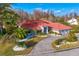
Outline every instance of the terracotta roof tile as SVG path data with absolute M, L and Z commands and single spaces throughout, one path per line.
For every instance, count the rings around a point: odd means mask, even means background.
M 21 21 L 21 25 L 23 28 L 27 28 L 35 30 L 41 30 L 41 25 L 42 27 L 46 26 L 50 27 L 54 29 L 61 30 L 71 29 L 71 27 L 69 26 L 64 25 L 59 23 L 55 23 L 50 21 L 44 20 L 27 20 L 22 22 Z

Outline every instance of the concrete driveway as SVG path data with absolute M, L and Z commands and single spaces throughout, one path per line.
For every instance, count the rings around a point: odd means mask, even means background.
M 28 55 L 29 56 L 79 56 L 79 48 L 65 51 L 57 52 L 55 53 L 51 45 L 52 41 L 59 38 L 63 38 L 61 36 L 57 36 L 51 35 L 53 36 L 50 36 L 47 38 L 39 42 Z
M 28 55 L 31 56 L 36 56 L 41 55 L 41 56 L 46 54 L 50 52 L 54 52 L 53 51 L 51 44 L 53 40 L 60 38 L 60 36 L 50 35 L 48 38 L 44 39 L 38 43 Z

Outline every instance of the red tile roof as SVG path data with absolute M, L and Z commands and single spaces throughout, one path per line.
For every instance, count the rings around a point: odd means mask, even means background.
M 72 29 L 70 28 L 72 27 L 68 26 L 62 24 L 49 21 L 45 20 L 26 20 L 20 23 L 20 24 L 23 28 L 27 28 L 35 30 L 41 30 L 41 25 L 42 27 L 47 26 L 57 30 L 61 30 Z
M 72 29 L 70 28 L 72 27 L 68 26 L 58 23 L 54 23 L 53 25 L 55 26 L 51 26 L 55 29 L 60 30 Z

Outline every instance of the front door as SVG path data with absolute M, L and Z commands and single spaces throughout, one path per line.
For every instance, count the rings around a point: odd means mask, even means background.
M 46 27 L 48 26 L 44 27 L 44 33 L 47 34 L 48 34 L 48 27 Z

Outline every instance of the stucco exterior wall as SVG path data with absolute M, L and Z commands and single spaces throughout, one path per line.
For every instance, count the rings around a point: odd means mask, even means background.
M 69 30 L 58 30 L 52 29 L 52 31 L 62 35 L 65 35 L 69 33 L 71 31 Z
M 69 30 L 60 30 L 60 32 L 59 30 L 60 34 L 65 35 L 69 33 L 71 31 Z
M 42 34 L 44 31 L 44 27 L 40 26 Z
M 42 33 L 44 33 L 48 34 L 48 29 L 50 29 L 46 26 L 47 27 L 42 27 L 41 25 L 41 29 Z
M 67 22 L 71 24 L 69 25 L 78 25 L 77 19 L 73 18 L 67 21 Z
M 57 30 L 52 28 L 52 30 L 51 28 L 52 32 L 55 32 L 59 34 L 64 35 L 68 34 L 70 31 L 71 30 Z M 41 27 L 41 31 L 44 33 L 48 33 L 48 29 L 50 28 Z
M 52 29 L 52 31 L 58 33 L 59 35 L 60 32 L 58 30 Z

